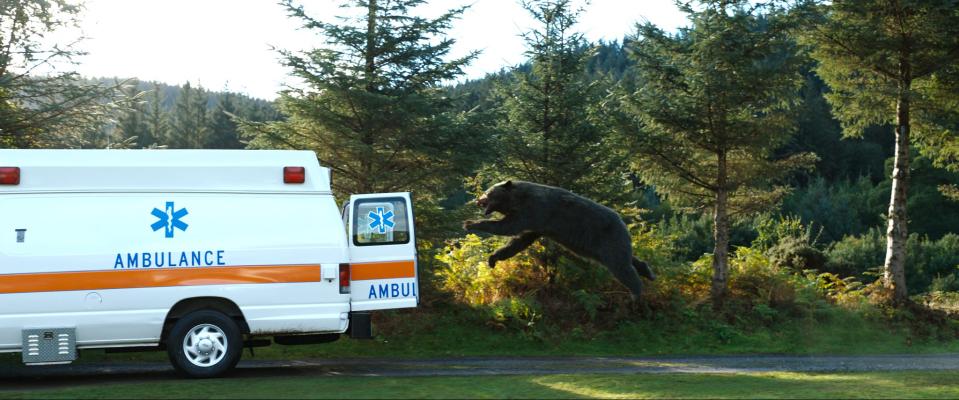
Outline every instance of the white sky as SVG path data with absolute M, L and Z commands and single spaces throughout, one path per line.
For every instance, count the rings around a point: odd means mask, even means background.
M 299 21 L 287 17 L 284 8 L 271 0 L 86 0 L 86 10 L 82 16 L 82 31 L 89 38 L 79 46 L 89 54 L 77 60 L 76 70 L 85 76 L 128 77 L 179 84 L 189 81 L 212 90 L 226 89 L 272 100 L 284 83 L 293 83 L 271 47 L 299 50 L 323 46 L 323 40 L 310 31 L 299 30 Z M 457 41 L 454 57 L 475 49 L 483 50 L 481 56 L 466 70 L 468 78 L 476 78 L 523 61 L 524 45 L 519 35 L 533 27 L 533 21 L 519 5 L 518 0 L 473 0 L 472 6 L 449 32 Z M 593 41 L 600 39 L 616 40 L 633 31 L 635 22 L 648 20 L 670 31 L 686 22 L 671 0 L 593 0 L 585 9 L 576 28 Z M 340 12 L 334 0 L 302 0 L 312 17 L 331 22 Z M 434 0 L 423 11 L 425 15 L 435 15 L 443 10 L 470 3 L 466 0 Z

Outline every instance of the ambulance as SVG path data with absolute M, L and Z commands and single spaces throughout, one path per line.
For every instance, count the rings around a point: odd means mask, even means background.
M 123 150 L 0 150 L 0 353 L 21 353 L 25 365 L 70 364 L 84 348 L 112 351 L 166 350 L 173 367 L 185 377 L 217 377 L 234 368 L 246 346 L 332 342 L 345 335 L 355 338 L 371 338 L 371 311 L 416 307 L 419 294 L 412 206 L 410 193 L 354 194 L 339 208 L 331 191 L 331 169 L 320 166 L 313 151 Z

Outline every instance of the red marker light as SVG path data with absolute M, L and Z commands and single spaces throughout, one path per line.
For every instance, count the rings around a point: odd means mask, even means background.
M 284 183 L 291 184 L 303 184 L 305 181 L 305 177 L 306 173 L 304 167 L 284 167 Z
M 19 185 L 20 181 L 20 167 L 0 167 L 0 185 Z
M 351 277 L 350 270 L 350 263 L 340 263 L 339 266 L 339 286 L 341 294 L 346 294 L 350 293 L 350 281 Z

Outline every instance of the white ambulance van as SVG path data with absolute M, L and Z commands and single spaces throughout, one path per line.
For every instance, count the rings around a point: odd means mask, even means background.
M 176 370 L 189 377 L 218 376 L 236 366 L 244 347 L 273 343 L 298 344 L 330 342 L 346 333 L 358 339 L 371 337 L 370 311 L 416 307 L 418 296 L 413 210 L 409 193 L 357 194 L 340 209 L 332 196 L 330 169 L 319 166 L 315 153 L 304 151 L 111 150 L 0 150 L 0 352 L 20 352 L 24 363 L 31 365 L 70 363 L 82 349 L 106 348 L 110 351 L 165 349 Z

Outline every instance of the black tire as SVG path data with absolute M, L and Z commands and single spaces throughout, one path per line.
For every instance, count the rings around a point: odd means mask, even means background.
M 241 357 L 243 345 L 243 338 L 237 323 L 231 318 L 217 311 L 211 310 L 200 310 L 191 313 L 178 320 L 169 332 L 166 339 L 166 346 L 171 363 L 177 372 L 183 376 L 194 378 L 212 378 L 221 376 L 233 369 Z M 188 356 L 185 342 L 187 337 L 193 331 L 200 329 L 201 339 L 206 341 L 201 344 L 216 346 L 207 353 L 199 353 L 195 356 Z M 205 356 L 210 365 L 197 365 L 190 358 L 203 360 Z M 222 337 L 223 340 L 213 339 L 214 336 Z M 196 349 L 201 347 L 190 347 Z M 203 356 L 208 353 L 212 355 Z

